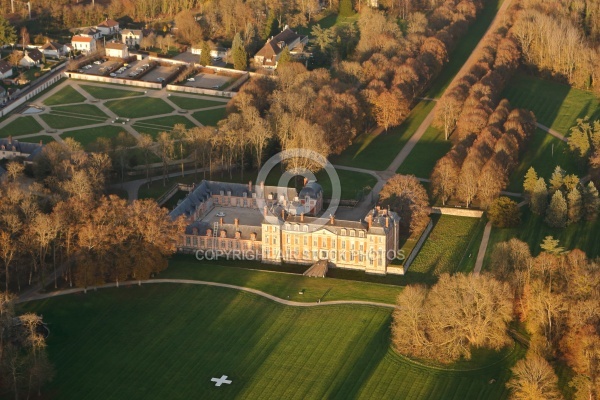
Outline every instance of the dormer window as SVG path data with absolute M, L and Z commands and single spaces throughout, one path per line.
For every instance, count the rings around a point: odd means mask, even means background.
M 346 236 L 347 234 L 347 233 L 346 229 L 342 229 L 341 232 L 341 236 Z
M 306 232 L 308 232 L 308 226 L 306 225 L 303 226 L 303 231 Z
M 360 231 L 359 233 L 359 237 L 362 238 L 364 238 L 364 231 Z
M 355 237 L 355 231 L 353 230 L 350 231 L 350 236 L 353 237 Z

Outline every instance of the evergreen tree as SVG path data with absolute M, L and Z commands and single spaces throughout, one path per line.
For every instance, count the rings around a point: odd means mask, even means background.
M 339 5 L 339 16 L 344 17 L 348 17 L 354 15 L 353 5 L 352 0 L 340 0 Z
M 550 192 L 553 193 L 556 191 L 561 189 L 564 183 L 565 173 L 565 172 L 560 166 L 556 166 L 554 172 L 553 172 L 549 182 L 550 186 Z
M 15 29 L 10 23 L 9 21 L 4 18 L 5 17 L 0 16 L 0 45 L 4 45 L 11 44 L 15 43 L 17 41 L 17 37 Z
M 578 222 L 581 220 L 583 212 L 583 205 L 581 193 L 578 188 L 574 187 L 567 195 L 568 211 L 568 223 L 570 224 Z
M 548 194 L 546 184 L 544 179 L 540 177 L 536 182 L 532 194 L 530 202 L 531 211 L 538 215 L 542 215 L 545 211 L 547 207 L 548 198 Z
M 544 251 L 550 253 L 555 254 L 559 254 L 563 252 L 564 248 L 558 245 L 560 244 L 558 239 L 556 239 L 552 236 L 546 236 L 540 246 Z
M 562 228 L 566 226 L 567 218 L 567 203 L 561 191 L 557 190 L 553 195 L 547 210 L 546 215 L 545 221 L 549 226 L 553 227 Z
M 590 181 L 584 190 L 583 200 L 585 217 L 589 221 L 594 221 L 597 217 L 600 206 L 600 200 L 598 191 L 592 181 Z
M 248 56 L 243 44 L 239 31 L 233 39 L 231 52 L 233 60 L 234 68 L 238 70 L 246 70 L 248 63 Z
M 290 51 L 288 47 L 286 46 L 280 54 L 279 57 L 277 64 L 278 67 L 283 66 L 288 63 L 292 61 L 292 56 Z
M 535 186 L 538 180 L 538 176 L 537 173 L 533 167 L 530 167 L 525 176 L 523 186 L 523 191 L 524 195 L 528 198 L 531 198 L 535 188 Z
M 207 41 L 203 41 L 200 47 L 201 49 L 200 60 L 200 64 L 204 66 L 209 66 L 211 63 L 211 56 L 210 54 L 211 50 L 210 46 Z

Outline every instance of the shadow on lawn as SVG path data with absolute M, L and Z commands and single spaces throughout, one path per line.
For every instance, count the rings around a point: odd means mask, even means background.
M 355 359 L 354 364 L 349 370 L 347 375 L 336 384 L 335 388 L 333 388 L 329 397 L 332 399 L 351 399 L 358 398 L 362 389 L 366 387 L 368 382 L 371 378 L 384 358 L 388 351 L 390 330 L 391 316 L 386 321 L 373 336 L 367 345 L 365 345 L 360 356 Z M 353 352 L 354 348 L 350 348 L 347 353 Z M 346 358 L 350 358 L 349 354 Z

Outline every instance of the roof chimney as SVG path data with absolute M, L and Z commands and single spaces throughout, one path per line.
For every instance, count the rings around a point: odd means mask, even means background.
M 304 213 L 301 213 L 300 217 L 300 221 L 303 222 L 304 222 Z
M 285 218 L 285 211 L 283 208 L 281 211 L 281 216 L 284 221 Z
M 261 181 L 260 184 L 260 188 L 263 189 L 264 189 L 264 181 Z
M 267 217 L 267 208 L 266 204 L 263 208 L 263 213 L 264 217 Z
M 223 217 L 220 217 L 220 225 L 223 225 L 224 222 Z
M 330 224 L 333 225 L 334 225 L 335 222 L 335 218 L 333 214 L 330 214 Z
M 250 192 L 252 192 L 252 181 L 249 181 L 248 186 Z
M 372 221 L 372 215 L 369 213 L 366 219 L 367 221 L 369 231 L 371 229 Z
M 386 222 L 386 228 L 389 228 L 389 216 L 386 216 L 385 220 Z
M 239 223 L 239 219 L 237 218 L 234 219 L 234 224 L 236 228 L 238 227 Z
M 304 186 L 306 186 L 308 182 L 308 178 L 305 177 L 303 181 Z
M 11 144 L 12 144 L 12 135 L 9 135 L 8 138 L 8 143 Z

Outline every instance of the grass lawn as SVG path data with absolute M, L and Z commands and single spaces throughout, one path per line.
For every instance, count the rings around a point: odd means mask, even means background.
M 554 129 L 563 135 L 567 136 L 571 127 L 575 125 L 577 119 L 587 116 L 593 119 L 600 119 L 600 100 L 591 92 L 577 89 L 555 82 L 538 78 L 522 73 L 517 73 L 509 82 L 502 95 L 508 99 L 513 107 L 519 107 L 528 109 L 534 112 L 538 122 Z
M 52 106 L 66 104 L 79 103 L 83 102 L 87 99 L 75 89 L 70 86 L 65 86 L 54 94 L 42 102 L 48 106 Z
M 16 119 L 0 129 L 0 137 L 6 137 L 10 135 L 15 136 L 29 134 L 39 132 L 43 130 L 43 127 L 36 121 L 34 117 L 30 116 L 21 116 Z
M 421 178 L 429 178 L 433 170 L 438 159 L 442 158 L 452 147 L 452 141 L 444 139 L 444 132 L 435 128 L 430 126 L 406 159 L 401 165 L 397 171 L 398 173 L 408 175 L 406 174 L 414 175 Z
M 328 29 L 332 27 L 357 22 L 360 14 L 357 13 L 351 16 L 345 17 L 340 16 L 335 13 L 327 15 L 317 21 L 312 22 L 306 27 L 300 26 L 295 29 L 298 34 L 306 35 L 310 35 L 313 26 L 319 25 L 324 29 Z
M 58 113 L 71 114 L 75 116 L 90 117 L 96 116 L 97 117 L 101 117 L 107 120 L 108 116 L 96 106 L 89 104 L 80 104 L 78 105 L 74 105 L 60 106 L 52 107 L 51 112 L 54 113 Z
M 544 223 L 543 218 L 532 213 L 527 206 L 521 207 L 522 213 L 522 223 L 518 228 L 506 229 L 492 228 L 490 239 L 486 254 L 486 261 L 484 267 L 487 265 L 495 244 L 513 238 L 517 238 L 528 243 L 533 255 L 539 254 L 541 250 L 540 245 L 543 240 L 546 236 L 551 235 L 560 240 L 560 245 L 569 250 L 577 248 L 585 251 L 590 258 L 594 258 L 600 256 L 600 242 L 598 239 L 598 232 L 600 232 L 600 220 L 589 222 L 583 221 L 579 223 L 563 229 L 557 228 L 551 228 Z
M 181 108 L 188 110 L 197 109 L 216 106 L 222 106 L 226 105 L 229 101 L 221 101 L 209 100 L 201 98 L 194 98 L 179 96 L 171 95 L 168 99 Z
M 148 97 L 141 97 L 134 99 L 124 99 L 108 101 L 105 104 L 110 110 L 121 117 L 130 118 L 138 118 L 169 113 L 174 109 L 161 99 Z
M 223 109 L 218 109 L 201 111 L 195 112 L 191 116 L 204 125 L 213 126 L 217 126 L 218 122 L 226 117 L 226 108 L 221 108 Z
M 44 135 L 38 135 L 30 137 L 21 140 L 24 142 L 37 143 L 41 140 L 43 144 L 47 144 L 51 142 L 54 142 L 55 140 L 52 136 Z
M 405 121 L 400 125 L 378 135 L 371 133 L 361 135 L 354 140 L 353 144 L 346 149 L 341 155 L 331 157 L 331 163 L 375 170 L 385 170 L 434 107 L 434 102 L 426 101 L 420 101 L 412 110 Z
M 79 142 L 83 145 L 86 150 L 91 150 L 90 146 L 97 138 L 102 137 L 110 139 L 117 137 L 119 133 L 123 131 L 128 132 L 119 126 L 109 125 L 97 127 L 87 129 L 83 129 L 74 131 L 70 131 L 61 135 L 63 139 L 70 137 Z
M 56 377 L 45 391 L 50 399 L 235 399 L 425 399 L 504 399 L 507 395 L 505 383 L 510 374 L 509 369 L 524 352 L 519 346 L 499 353 L 477 353 L 474 361 L 461 366 L 465 370 L 453 371 L 422 366 L 392 352 L 389 345 L 391 310 L 367 306 L 343 305 L 306 308 L 285 306 L 252 294 L 229 289 L 170 284 L 100 290 L 86 294 L 64 296 L 25 304 L 20 311 L 33 311 L 43 315 L 51 330 L 48 345 L 49 358 L 56 366 Z M 216 387 L 210 379 L 225 374 L 232 380 L 233 384 Z M 471 364 L 476 370 L 466 370 Z
M 65 129 L 96 124 L 101 123 L 106 121 L 106 118 L 96 117 L 91 116 L 82 118 L 77 118 L 73 116 L 64 114 L 55 114 L 52 113 L 48 114 L 43 114 L 39 116 L 52 128 L 57 129 Z
M 121 90 L 110 87 L 105 87 L 89 85 L 82 85 L 78 85 L 95 98 L 100 100 L 122 98 L 141 96 L 145 95 L 143 91 L 125 90 Z
M 132 127 L 141 133 L 147 133 L 156 138 L 160 132 L 167 131 L 171 131 L 176 124 L 184 124 L 188 129 L 193 127 L 196 125 L 186 117 L 179 115 L 174 115 L 170 116 L 143 120 L 135 122 Z
M 450 273 L 462 271 L 460 267 L 468 265 L 463 258 L 469 258 L 467 251 L 472 251 L 473 243 L 476 241 L 471 239 L 477 234 L 479 219 L 444 215 L 434 215 L 431 216 L 434 223 L 434 227 L 425 243 L 409 269 L 411 271 L 428 275 L 437 276 L 443 273 Z M 470 257 L 477 257 L 476 251 Z
M 538 128 L 528 145 L 520 163 L 511 176 L 509 185 L 507 190 L 513 192 L 522 192 L 524 179 L 528 169 L 533 166 L 538 174 L 543 177 L 548 181 L 557 165 L 561 166 L 569 174 L 573 173 L 579 176 L 585 175 L 585 172 L 575 158 L 570 152 L 567 144 L 544 131 Z

